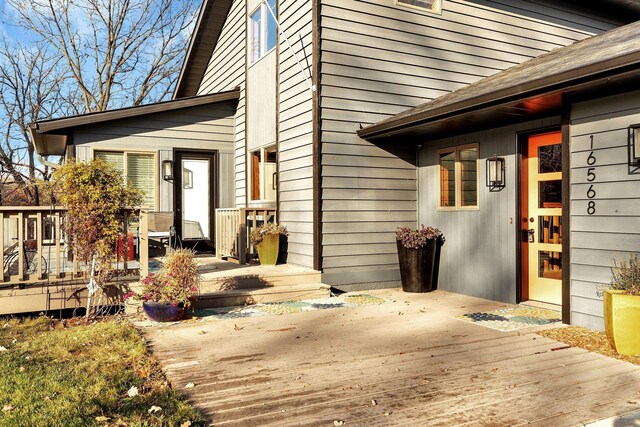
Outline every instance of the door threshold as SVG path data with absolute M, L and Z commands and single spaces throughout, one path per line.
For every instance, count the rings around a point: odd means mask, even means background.
M 562 306 L 558 304 L 554 304 L 540 301 L 532 300 L 526 300 L 528 301 L 523 301 L 519 303 L 519 305 L 529 307 L 544 309 L 556 311 L 561 312 L 562 310 Z

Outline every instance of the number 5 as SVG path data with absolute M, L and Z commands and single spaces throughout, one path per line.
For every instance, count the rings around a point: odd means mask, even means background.
M 587 173 L 587 181 L 590 182 L 594 181 L 596 179 L 595 168 L 588 168 Z

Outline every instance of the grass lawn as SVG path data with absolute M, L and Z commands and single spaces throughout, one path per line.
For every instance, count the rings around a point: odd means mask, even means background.
M 24 320 L 0 320 L 0 426 L 176 426 L 180 427 L 203 425 L 203 419 L 175 390 L 171 389 L 154 358 L 148 353 L 144 340 L 130 324 L 124 320 L 114 319 L 69 327 L 45 317 Z M 137 387 L 137 396 L 132 387 Z

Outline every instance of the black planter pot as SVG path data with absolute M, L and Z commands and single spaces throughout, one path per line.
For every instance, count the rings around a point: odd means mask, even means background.
M 426 245 L 418 249 L 411 249 L 404 247 L 400 241 L 397 241 L 397 246 L 401 278 L 403 291 L 407 292 L 418 293 L 430 292 L 437 289 L 437 285 L 439 270 L 440 249 L 443 243 L 443 239 L 433 239 L 428 241 Z
M 143 301 L 143 308 L 147 316 L 152 320 L 159 322 L 170 322 L 182 320 L 185 312 L 185 308 L 183 303 L 181 303 L 174 305 L 170 303 L 163 303 L 147 301 Z

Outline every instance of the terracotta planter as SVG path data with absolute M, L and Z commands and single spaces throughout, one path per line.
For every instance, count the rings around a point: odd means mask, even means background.
M 175 305 L 168 303 L 164 303 L 145 301 L 142 305 L 147 316 L 152 320 L 159 322 L 172 322 L 181 320 L 183 318 L 185 311 L 184 303 L 179 303 Z
M 420 293 L 434 291 L 437 287 L 439 268 L 440 248 L 442 243 L 437 239 L 431 239 L 424 247 L 417 249 L 411 249 L 404 247 L 400 241 L 397 241 L 397 246 L 402 286 L 404 292 Z
M 626 355 L 631 355 L 640 354 L 640 334 L 638 334 L 638 325 L 640 325 L 640 296 L 630 295 L 625 294 L 621 291 L 613 290 L 606 290 L 603 297 L 604 310 L 605 330 L 608 338 L 612 346 L 619 354 Z
M 259 260 L 261 265 L 276 265 L 278 257 L 279 249 L 279 244 L 280 234 L 267 234 L 263 236 L 263 240 L 257 246 Z

